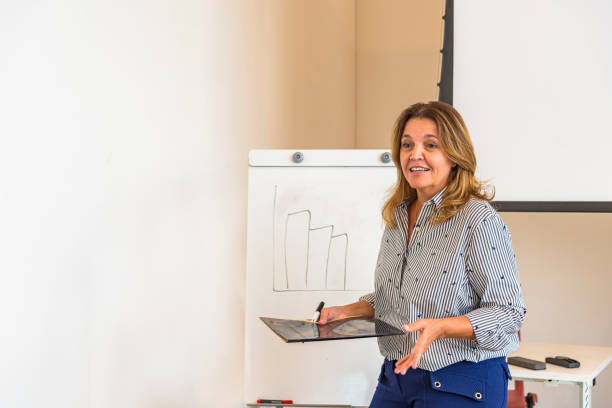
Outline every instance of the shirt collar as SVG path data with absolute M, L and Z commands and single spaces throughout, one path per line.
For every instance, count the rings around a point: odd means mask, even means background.
M 442 190 L 435 195 L 429 200 L 425 202 L 425 206 L 433 204 L 436 209 L 441 203 L 446 188 L 445 186 Z M 403 208 L 407 208 L 410 203 L 407 201 L 402 201 L 399 205 L 398 207 Z
M 446 189 L 446 187 L 445 187 L 427 202 L 425 203 L 434 204 L 436 208 L 440 206 L 443 196 L 443 195 Z

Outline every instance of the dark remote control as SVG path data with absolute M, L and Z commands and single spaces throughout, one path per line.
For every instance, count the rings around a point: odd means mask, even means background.
M 541 361 L 534 360 L 522 357 L 508 357 L 507 360 L 508 364 L 510 364 L 530 369 L 535 370 L 541 370 L 546 369 L 546 363 Z
M 546 357 L 546 362 L 552 364 L 557 365 L 568 368 L 576 368 L 580 367 L 580 362 L 571 358 L 563 356 L 557 356 L 555 357 Z

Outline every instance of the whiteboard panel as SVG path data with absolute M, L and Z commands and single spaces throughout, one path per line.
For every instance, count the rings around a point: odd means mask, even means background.
M 612 201 L 612 178 L 608 176 L 612 138 L 612 124 L 609 118 L 612 111 L 612 46 L 609 30 L 612 3 L 604 1 L 535 1 L 493 2 L 484 0 L 456 1 L 454 13 L 454 105 L 464 117 L 472 136 L 478 161 L 478 176 L 491 182 L 497 189 L 496 201 Z
M 383 229 L 380 211 L 389 190 L 395 182 L 396 172 L 393 165 L 384 165 L 377 159 L 383 151 L 374 151 L 364 159 L 364 151 L 343 151 L 342 166 L 320 166 L 314 167 L 282 166 L 291 157 L 280 151 L 269 151 L 266 159 L 249 168 L 249 183 L 245 343 L 245 402 L 254 402 L 257 398 L 292 399 L 295 403 L 368 405 L 374 390 L 382 361 L 375 339 L 365 339 L 289 344 L 283 342 L 259 320 L 259 316 L 290 318 L 309 318 L 320 301 L 325 301 L 328 306 L 355 302 L 363 294 L 373 291 L 375 265 Z M 305 151 L 305 156 L 316 162 L 319 151 Z

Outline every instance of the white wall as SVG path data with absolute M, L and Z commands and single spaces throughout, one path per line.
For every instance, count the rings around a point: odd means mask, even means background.
M 612 321 L 609 314 L 612 309 L 612 298 L 609 294 L 610 286 L 609 248 L 611 243 L 612 214 L 528 213 L 501 213 L 502 218 L 510 228 L 528 312 L 521 333 L 524 341 L 564 344 L 580 344 L 611 347 L 612 343 Z M 538 408 L 571 408 L 579 406 L 581 393 L 578 386 L 565 384 L 553 387 L 534 382 L 525 382 L 526 391 L 537 393 L 539 399 Z M 592 392 L 592 403 L 594 407 L 612 407 L 612 370 L 609 366 L 598 377 Z
M 243 68 L 256 62 L 257 3 L 249 1 L 92 1 L 60 0 L 51 2 L 3 2 L 0 9 L 0 317 L 3 327 L 0 339 L 0 407 L 155 407 L 238 406 L 242 394 L 246 169 L 248 145 L 259 132 L 257 104 L 253 103 L 256 71 Z
M 445 6 L 445 0 L 356 0 L 356 83 L 355 114 L 356 126 L 355 139 L 357 148 L 389 148 L 392 128 L 401 111 L 412 104 L 418 102 L 436 100 L 438 96 L 437 84 L 440 80 L 441 58 L 440 50 L 443 45 L 443 17 Z
M 263 106 L 263 132 L 254 142 L 253 147 L 260 149 L 341 149 L 355 148 L 355 33 L 355 0 L 250 0 L 258 6 L 262 26 L 257 46 L 258 66 L 262 71 L 258 84 L 259 88 L 257 106 Z M 254 65 L 247 65 L 244 69 L 252 69 Z

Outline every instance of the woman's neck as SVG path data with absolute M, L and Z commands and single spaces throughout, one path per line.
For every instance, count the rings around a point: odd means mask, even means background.
M 418 208 L 421 208 L 424 204 L 426 202 L 430 200 L 441 191 L 442 191 L 444 187 L 436 191 L 432 192 L 428 191 L 427 192 L 416 190 L 416 197 L 414 201 Z

